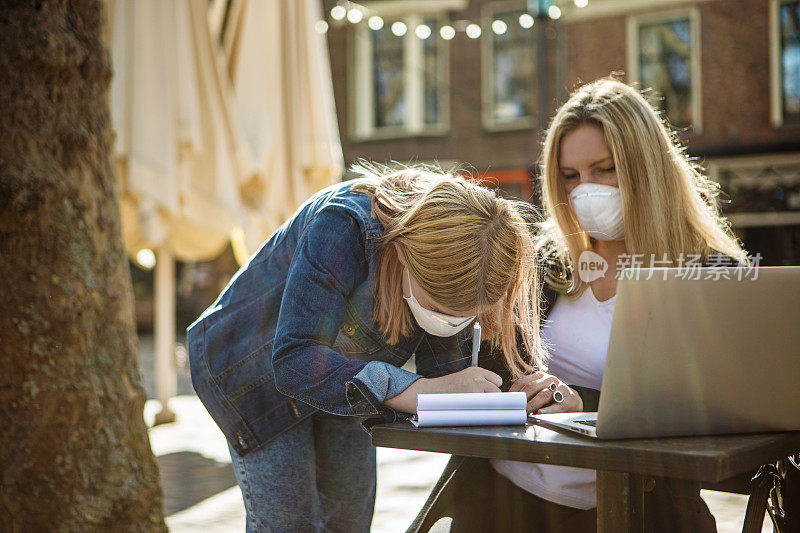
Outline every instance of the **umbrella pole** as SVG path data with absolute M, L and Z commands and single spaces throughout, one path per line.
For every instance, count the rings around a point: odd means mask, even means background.
M 169 407 L 169 400 L 176 395 L 177 383 L 177 377 L 174 354 L 175 348 L 175 326 L 176 318 L 175 283 L 175 263 L 171 252 L 165 245 L 157 250 L 157 258 L 155 270 L 155 358 L 156 396 L 161 404 L 161 411 L 155 416 L 155 425 L 174 422 L 176 417 Z

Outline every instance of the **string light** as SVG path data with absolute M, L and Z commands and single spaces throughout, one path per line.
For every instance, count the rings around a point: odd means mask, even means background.
M 142 249 L 137 252 L 136 257 L 137 262 L 143 269 L 147 270 L 151 270 L 155 267 L 156 263 L 156 257 L 153 251 L 149 249 Z
M 360 22 L 363 18 L 363 14 L 360 9 L 355 8 L 350 10 L 347 14 L 347 18 L 351 23 L 356 24 Z
M 367 16 L 373 13 L 367 20 L 369 28 L 376 31 L 381 30 L 385 24 L 384 20 L 371 9 L 365 8 L 355 2 L 339 0 L 339 4 L 333 7 L 330 12 L 331 18 L 336 21 L 341 21 L 345 19 L 354 24 L 358 24 Z M 438 31 L 441 38 L 448 41 L 454 39 L 459 31 L 464 31 L 470 39 L 479 39 L 482 34 L 482 26 L 478 23 L 471 23 L 467 20 L 458 20 L 455 24 L 442 26 Z M 535 24 L 535 17 L 529 13 L 521 13 L 518 18 L 518 22 L 521 28 L 530 30 Z M 492 32 L 497 35 L 505 35 L 508 30 L 508 24 L 505 20 L 495 19 L 491 23 Z M 422 40 L 430 38 L 433 33 L 431 27 L 425 24 L 420 24 L 414 28 L 414 34 Z M 391 32 L 398 37 L 404 37 L 408 32 L 408 27 L 403 21 L 397 21 L 391 24 Z M 552 20 L 559 20 L 563 14 L 561 8 L 553 4 L 548 7 L 547 14 Z M 328 22 L 324 20 L 316 21 L 314 28 L 317 33 L 324 34 L 328 32 L 330 28 Z M 589 0 L 573 0 L 574 5 L 578 8 L 584 8 L 588 6 Z
M 407 27 L 406 24 L 400 21 L 392 23 L 391 29 L 392 33 L 397 37 L 401 37 L 405 35 L 407 31 Z
M 368 26 L 373 30 L 377 31 L 383 28 L 384 24 L 383 19 L 379 16 L 375 15 L 368 19 Z
M 332 7 L 330 14 L 332 19 L 340 21 L 344 19 L 347 15 L 347 11 L 345 7 L 340 5 Z
M 428 39 L 431 35 L 432 32 L 430 27 L 424 24 L 419 24 L 415 29 L 415 33 L 417 37 L 423 40 Z
M 534 26 L 535 20 L 533 16 L 527 13 L 519 15 L 519 23 L 521 27 L 525 29 L 529 29 Z
M 507 25 L 504 21 L 500 20 L 495 20 L 492 24 L 492 28 L 493 32 L 497 35 L 502 35 L 506 33 L 507 29 Z

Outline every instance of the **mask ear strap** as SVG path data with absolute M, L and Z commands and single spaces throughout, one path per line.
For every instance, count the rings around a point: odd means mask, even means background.
M 407 268 L 404 268 L 404 273 L 408 279 L 409 289 L 410 298 L 415 299 L 411 285 L 410 274 Z

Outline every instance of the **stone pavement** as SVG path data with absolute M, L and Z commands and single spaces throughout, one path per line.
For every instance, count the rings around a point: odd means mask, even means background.
M 151 445 L 160 467 L 167 525 L 173 533 L 191 532 L 224 533 L 244 531 L 244 510 L 240 491 L 236 484 L 225 439 L 192 391 L 187 369 L 183 365 L 179 370 L 179 396 L 170 401 L 170 407 L 177 415 L 177 422 L 153 427 L 149 430 Z M 376 508 L 371 531 L 377 533 L 403 532 L 424 501 L 447 461 L 448 455 L 384 448 L 378 448 L 378 482 Z M 746 496 L 703 490 L 703 495 L 716 518 L 719 533 L 740 532 L 746 504 Z M 142 337 L 140 341 L 140 359 L 149 399 L 145 407 L 145 420 L 150 428 L 161 404 L 153 398 L 152 363 L 152 337 Z M 771 523 L 765 519 L 764 532 L 772 532 Z
M 179 396 L 170 401 L 170 408 L 178 415 L 175 423 L 156 426 L 150 429 L 151 446 L 161 469 L 165 511 L 170 531 L 179 533 L 200 531 L 214 533 L 244 531 L 244 510 L 241 496 L 230 465 L 231 461 L 224 438 L 195 396 Z M 450 456 L 439 454 L 378 448 L 378 479 L 377 500 L 372 531 L 378 533 L 389 533 L 404 531 L 424 501 Z M 145 409 L 145 420 L 150 425 L 161 406 L 157 400 L 148 400 Z

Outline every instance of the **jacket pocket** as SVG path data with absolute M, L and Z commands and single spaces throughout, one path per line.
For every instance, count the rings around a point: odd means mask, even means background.
M 207 362 L 211 376 L 216 379 L 224 379 L 242 365 L 246 364 L 270 344 L 270 352 L 267 356 L 268 364 L 271 371 L 271 345 L 275 337 L 274 324 L 275 319 L 274 311 L 270 306 L 270 299 L 262 294 L 250 301 L 232 308 L 223 308 L 204 320 L 206 330 L 204 344 Z M 223 388 L 226 394 L 232 391 L 228 388 Z
M 351 309 L 347 310 L 345 321 L 336 337 L 334 347 L 338 351 L 350 359 L 357 359 L 370 361 L 375 359 L 375 355 L 383 349 L 382 343 L 375 339 L 374 335 L 369 332 L 367 327 L 355 316 Z
M 249 354 L 239 359 L 214 378 L 220 388 L 225 392 L 226 396 L 232 399 L 237 398 L 245 394 L 260 383 L 274 379 L 271 361 L 274 338 Z
M 245 420 L 251 420 L 262 415 L 264 410 L 283 397 L 274 387 L 274 374 L 271 361 L 274 339 L 272 339 L 251 353 L 239 359 L 214 378 L 227 399 L 237 410 Z

